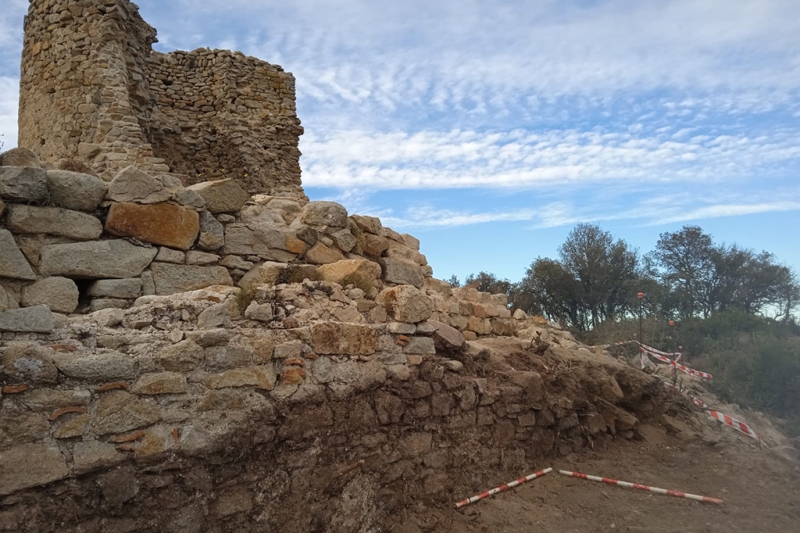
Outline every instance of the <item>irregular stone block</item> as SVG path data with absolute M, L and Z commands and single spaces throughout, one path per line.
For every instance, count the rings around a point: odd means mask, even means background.
M 93 240 L 99 238 L 103 230 L 102 223 L 96 218 L 88 214 L 55 207 L 38 207 L 23 205 L 11 205 L 7 219 L 8 228 L 15 233 L 28 234 L 46 234 L 60 236 L 76 240 Z
M 141 204 L 154 204 L 168 201 L 172 195 L 171 191 L 166 188 L 162 182 L 133 166 L 129 166 L 119 172 L 109 185 L 107 196 L 109 200 L 116 202 L 135 202 Z
M 58 379 L 58 371 L 51 358 L 52 350 L 36 345 L 20 345 L 7 348 L 0 359 L 3 374 L 18 382 L 29 383 L 56 383 Z
M 225 238 L 224 253 L 238 255 L 256 255 L 264 257 L 269 257 L 280 251 L 286 251 L 286 235 L 280 228 L 263 224 L 256 227 L 249 227 L 243 224 L 228 224 L 225 231 Z
M 96 298 L 91 301 L 89 308 L 91 313 L 94 313 L 98 311 L 115 309 L 120 310 L 128 308 L 131 302 L 125 299 L 103 298 Z
M 48 170 L 47 175 L 47 183 L 50 201 L 54 205 L 68 209 L 91 212 L 95 210 L 105 198 L 109 185 L 99 178 L 92 175 L 62 170 Z
M 102 297 L 122 299 L 135 299 L 141 296 L 143 284 L 141 278 L 131 278 L 128 279 L 98 280 L 90 285 L 87 294 L 92 297 Z
M 259 304 L 255 301 L 250 303 L 245 312 L 245 318 L 266 323 L 271 322 L 274 318 L 273 307 L 269 304 Z
M 165 247 L 160 247 L 158 253 L 154 260 L 158 262 L 164 262 L 178 264 L 185 264 L 185 253 L 181 251 L 172 249 Z
M 37 278 L 30 265 L 25 257 L 18 247 L 13 237 L 9 231 L 4 229 L 0 229 L 0 277 L 27 280 L 36 280 Z
M 357 240 L 350 231 L 346 229 L 342 229 L 329 235 L 333 241 L 335 246 L 347 254 L 357 245 Z
M 382 258 L 380 262 L 383 272 L 383 278 L 386 282 L 401 285 L 411 285 L 420 289 L 424 284 L 424 275 L 422 270 L 419 265 L 410 263 L 400 260 L 389 258 Z
M 463 335 L 456 329 L 448 325 L 438 321 L 430 320 L 427 322 L 434 327 L 433 338 L 436 348 L 445 353 L 460 353 L 464 350 L 466 341 Z
M 5 311 L 11 309 L 16 309 L 19 305 L 17 301 L 0 285 L 0 312 Z
M 0 197 L 11 202 L 26 203 L 39 203 L 44 201 L 48 198 L 47 177 L 45 170 L 37 168 L 27 167 L 18 167 L 0 166 Z
M 65 460 L 58 447 L 42 444 L 31 444 L 15 447 L 0 453 L 0 495 L 7 495 L 19 490 L 47 484 L 67 477 L 69 470 Z
M 97 402 L 92 422 L 95 433 L 99 435 L 105 435 L 113 433 L 122 433 L 157 423 L 161 417 L 157 404 L 152 399 L 141 399 L 134 395 L 123 391 L 114 391 L 103 394 Z
M 413 323 L 421 322 L 429 319 L 433 312 L 433 303 L 430 298 L 414 287 L 407 285 L 400 285 L 402 286 L 386 289 L 380 293 L 377 300 L 395 320 L 402 322 Z
M 378 344 L 378 335 L 375 329 L 369 326 L 345 323 L 327 322 L 314 325 L 312 329 L 312 336 L 315 353 L 322 355 L 371 355 L 376 351 Z
M 198 251 L 192 250 L 186 253 L 186 264 L 204 266 L 217 264 L 221 260 L 219 255 Z
M 378 264 L 366 259 L 347 259 L 324 265 L 318 267 L 317 271 L 321 280 L 338 283 L 343 286 L 352 284 L 359 288 L 364 289 L 361 285 L 371 285 L 381 277 L 381 268 Z
M 50 333 L 54 328 L 53 316 L 49 307 L 44 305 L 40 306 L 5 311 L 0 313 L 0 331 L 21 332 Z
M 66 407 L 88 405 L 91 399 L 91 393 L 87 390 L 59 390 L 44 388 L 37 388 L 28 392 L 24 399 L 25 404 L 32 409 L 43 411 L 51 411 Z
M 187 188 L 193 191 L 200 195 L 206 201 L 206 209 L 212 213 L 226 213 L 239 211 L 250 198 L 250 196 L 233 178 L 222 180 L 203 182 Z
M 403 352 L 407 354 L 420 355 L 435 355 L 436 351 L 433 339 L 429 337 L 413 337 L 403 349 Z
M 384 251 L 388 249 L 389 243 L 387 239 L 383 237 L 364 232 L 357 236 L 357 240 L 358 252 L 359 250 L 366 256 L 376 258 L 381 257 Z
M 54 356 L 55 366 L 68 377 L 93 382 L 110 382 L 134 378 L 136 371 L 135 361 L 132 356 L 116 352 L 101 352 L 93 354 L 58 354 Z
M 272 390 L 275 384 L 276 378 L 275 372 L 271 366 L 256 366 L 258 367 L 239 368 L 227 371 L 220 374 L 212 375 L 207 378 L 205 382 L 206 386 L 213 389 L 247 387 L 254 387 L 265 390 Z
M 310 226 L 326 226 L 334 228 L 343 228 L 347 226 L 348 215 L 346 209 L 341 205 L 337 203 L 328 201 L 315 201 L 307 203 L 300 215 L 302 222 Z
M 46 305 L 54 312 L 68 314 L 73 313 L 76 309 L 79 303 L 79 291 L 77 286 L 74 281 L 68 278 L 60 277 L 51 277 L 39 281 L 23 289 L 22 305 L 25 307 L 32 307 L 40 305 Z
M 203 210 L 200 214 L 200 231 L 197 246 L 199 249 L 209 251 L 216 251 L 225 244 L 224 226 L 210 212 Z
M 321 242 L 318 242 L 305 253 L 305 257 L 308 262 L 315 264 L 326 264 L 335 263 L 344 260 L 344 256 L 340 250 L 328 246 Z
M 420 251 L 420 240 L 408 234 L 401 234 L 405 244 L 410 248 L 415 251 Z
M 162 372 L 164 373 L 143 374 L 136 382 L 130 390 L 137 394 L 151 395 L 174 394 L 186 393 L 188 389 L 185 376 L 179 373 L 173 372 Z
M 141 205 L 134 203 L 113 203 L 109 211 L 105 228 L 109 233 L 119 236 L 128 236 L 146 242 L 187 250 L 193 246 L 200 230 L 199 215 L 195 210 L 170 203 L 163 203 L 147 205 Z
M 176 265 L 165 263 L 153 263 L 151 268 L 154 278 L 156 295 L 167 295 L 200 289 L 215 285 L 233 286 L 233 282 L 227 269 L 219 266 L 213 267 L 207 267 L 187 265 Z
M 243 288 L 263 284 L 294 283 L 299 283 L 307 279 L 314 281 L 318 279 L 317 267 L 310 265 L 302 265 L 273 262 L 267 262 L 256 266 L 252 269 L 239 280 L 238 285 Z
M 28 148 L 22 147 L 16 147 L 0 154 L 0 166 L 19 167 L 42 168 L 41 162 L 34 152 Z
M 109 240 L 81 243 L 50 245 L 43 247 L 40 260 L 40 271 L 46 275 L 60 275 L 74 278 L 97 279 L 111 278 L 120 279 L 138 277 L 151 262 L 157 253 L 156 248 L 146 248 L 132 244 L 124 240 Z
M 360 230 L 375 235 L 381 235 L 382 229 L 382 224 L 379 218 L 370 216 L 356 215 L 352 215 L 350 218 Z
M 95 470 L 107 468 L 125 460 L 125 455 L 119 453 L 113 445 L 97 441 L 84 441 L 75 443 L 73 451 L 73 467 L 76 474 L 81 474 Z
M 187 340 L 174 345 L 168 346 L 160 351 L 157 356 L 160 361 L 161 365 L 165 370 L 179 372 L 189 372 L 194 370 L 204 359 L 204 351 L 202 347 L 192 340 Z M 224 340 L 227 342 L 227 335 Z M 210 334 L 211 332 L 204 332 Z

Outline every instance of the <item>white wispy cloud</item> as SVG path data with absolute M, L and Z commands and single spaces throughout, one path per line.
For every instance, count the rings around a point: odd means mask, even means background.
M 308 186 L 347 188 L 364 185 L 374 189 L 420 189 L 481 187 L 527 188 L 537 186 L 560 186 L 564 184 L 596 184 L 604 181 L 675 182 L 720 181 L 748 177 L 755 169 L 769 165 L 792 164 L 800 158 L 799 129 L 777 130 L 753 137 L 742 134 L 707 136 L 674 135 L 669 130 L 640 135 L 626 132 L 603 131 L 595 127 L 594 131 L 554 130 L 535 133 L 518 130 L 505 132 L 451 131 L 422 131 L 414 133 L 368 133 L 360 131 L 335 132 L 323 137 L 311 134 L 302 140 L 304 172 L 303 181 Z

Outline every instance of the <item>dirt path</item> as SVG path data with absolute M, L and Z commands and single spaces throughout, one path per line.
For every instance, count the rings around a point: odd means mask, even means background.
M 570 478 L 554 473 L 510 491 L 460 510 L 440 508 L 422 515 L 410 513 L 394 531 L 403 533 L 434 531 L 438 533 L 493 532 L 507 533 L 526 532 L 578 533 L 597 532 L 701 533 L 762 532 L 787 533 L 800 532 L 800 468 L 742 441 L 733 445 L 709 446 L 701 442 L 686 443 L 672 437 L 666 437 L 653 445 L 642 441 L 615 444 L 605 451 L 571 455 L 536 467 L 571 470 L 721 498 L 726 501 L 723 507 Z M 497 484 L 510 480 L 498 479 Z

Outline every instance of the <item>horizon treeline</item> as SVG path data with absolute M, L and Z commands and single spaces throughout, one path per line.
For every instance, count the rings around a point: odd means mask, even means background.
M 686 320 L 690 318 L 709 318 L 713 313 L 735 311 L 785 322 L 796 320 L 793 314 L 800 303 L 800 284 L 792 268 L 780 263 L 774 255 L 766 251 L 758 252 L 735 244 L 717 243 L 698 226 L 685 226 L 679 231 L 662 233 L 653 250 L 645 254 L 596 225 L 578 224 L 559 248 L 557 258 L 536 258 L 527 270 L 523 279 L 515 283 L 484 271 L 468 276 L 463 284 L 487 292 L 507 294 L 512 308 L 553 320 L 577 332 L 587 332 L 606 322 L 624 320 L 638 316 L 640 303 L 638 293 L 644 293 L 645 314 L 669 320 Z M 453 275 L 448 281 L 453 287 L 462 286 L 457 277 Z

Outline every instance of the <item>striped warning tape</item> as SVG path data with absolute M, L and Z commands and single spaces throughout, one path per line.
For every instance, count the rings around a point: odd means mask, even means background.
M 688 374 L 711 380 L 713 377 L 711 374 L 692 369 L 678 363 L 667 357 L 650 351 L 650 350 L 643 346 L 641 350 L 656 359 L 666 363 Z
M 640 344 L 640 346 L 651 353 L 669 357 L 677 357 L 682 354 L 679 352 L 667 352 L 661 351 L 644 344 Z
M 563 475 L 573 477 L 615 485 L 627 488 L 632 488 L 661 494 L 690 499 L 707 503 L 723 504 L 723 500 L 719 499 L 691 494 L 679 491 L 663 489 L 635 483 L 632 483 L 574 472 L 560 470 L 559 473 Z
M 761 442 L 761 439 L 755 431 L 745 423 L 729 416 L 711 409 L 708 409 L 708 413 L 711 418 L 719 421 L 733 428 L 738 431 L 755 439 Z
M 500 486 L 467 499 L 461 501 L 455 504 L 455 508 L 458 509 L 507 490 L 542 476 L 551 472 L 552 472 L 553 468 L 548 468 L 543 470 Z

